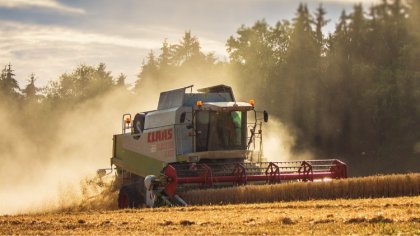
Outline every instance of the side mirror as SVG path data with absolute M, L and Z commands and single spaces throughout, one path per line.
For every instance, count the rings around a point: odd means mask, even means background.
M 269 118 L 268 112 L 264 110 L 263 114 L 264 116 L 264 122 L 268 122 L 268 118 Z

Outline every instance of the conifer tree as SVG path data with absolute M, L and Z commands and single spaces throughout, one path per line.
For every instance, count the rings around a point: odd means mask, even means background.
M 119 88 L 126 88 L 126 85 L 127 87 L 125 80 L 126 82 L 126 75 L 122 73 L 117 77 L 116 84 L 116 86 Z
M 155 58 L 155 56 L 152 50 L 151 50 L 148 55 L 147 57 L 147 61 L 142 63 L 141 72 L 137 75 L 138 79 L 135 83 L 135 87 L 134 88 L 137 92 L 141 89 L 147 89 L 147 84 L 153 84 L 153 85 L 158 87 L 160 82 L 158 78 L 158 62 Z
M 326 12 L 322 5 L 323 4 L 320 4 L 316 11 L 315 16 L 315 28 L 316 28 L 315 32 L 316 34 L 316 38 L 320 52 L 320 54 L 323 54 L 325 49 L 325 42 L 322 30 L 324 26 L 326 26 L 328 23 L 330 21 L 325 19 Z
M 163 43 L 161 49 L 160 47 L 161 52 L 159 56 L 158 61 L 159 67 L 163 69 L 166 68 L 172 64 L 171 58 L 172 56 L 171 48 L 166 39 L 165 39 Z
M 32 73 L 30 76 L 29 80 L 28 78 L 28 83 L 24 89 L 22 91 L 23 94 L 25 99 L 27 100 L 34 101 L 38 99 L 39 97 L 40 96 L 36 94 L 40 91 L 40 89 L 36 87 L 35 83 L 36 79 L 34 74 Z
M 20 90 L 17 80 L 16 81 L 14 71 L 12 68 L 12 64 L 7 64 L 2 71 L 0 78 L 0 87 L 1 95 L 5 96 L 6 97 L 14 99 L 20 96 L 19 92 Z
M 196 63 L 201 61 L 204 57 L 204 56 L 200 51 L 200 45 L 198 40 L 196 37 L 192 36 L 191 31 L 186 31 L 183 38 L 180 42 L 180 43 L 172 46 L 173 54 L 173 62 L 177 65 L 179 66 L 184 64 L 185 63 L 194 62 Z

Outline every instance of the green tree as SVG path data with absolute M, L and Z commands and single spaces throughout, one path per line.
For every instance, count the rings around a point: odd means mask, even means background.
M 20 92 L 19 94 L 20 89 L 17 81 L 15 78 L 15 74 L 13 73 L 12 64 L 7 64 L 9 65 L 5 66 L 1 73 L 0 80 L 0 87 L 1 95 L 5 96 L 6 98 L 15 99 L 20 97 Z
M 316 8 L 315 19 L 315 28 L 316 38 L 320 52 L 319 50 L 319 54 L 324 54 L 326 49 L 325 47 L 326 42 L 324 38 L 323 33 L 322 31 L 323 27 L 327 25 L 329 21 L 325 19 L 326 12 L 321 3 L 317 9 Z
M 161 52 L 158 59 L 158 63 L 160 68 L 166 68 L 172 65 L 173 64 L 172 59 L 173 55 L 172 54 L 171 47 L 168 43 L 166 39 L 165 39 L 163 43 L 161 49 L 160 47 Z
M 285 71 L 286 78 L 285 83 L 290 99 L 291 115 L 288 119 L 300 130 L 301 134 L 306 136 L 310 140 L 314 138 L 316 134 L 317 104 L 318 85 L 320 77 L 320 69 L 321 57 L 317 40 L 316 35 L 311 26 L 312 18 L 306 5 L 300 4 L 293 22 L 293 30 L 291 35 L 290 43 L 287 55 Z M 299 149 L 304 147 L 305 143 L 298 143 L 297 148 Z M 298 140 L 304 140 L 300 138 Z
M 45 90 L 46 96 L 49 101 L 55 103 L 63 103 L 72 105 L 76 105 L 87 100 L 101 96 L 110 91 L 113 87 L 113 79 L 110 71 L 107 71 L 105 64 L 101 63 L 96 67 L 84 65 L 78 67 L 70 74 L 66 73 L 60 76 L 59 81 L 54 81 L 49 83 Z
M 32 101 L 38 101 L 42 96 L 37 93 L 41 90 L 35 85 L 35 83 L 36 79 L 34 74 L 32 73 L 29 78 L 28 83 L 24 89 L 22 91 L 25 100 Z
M 191 81 L 197 84 L 203 84 L 207 83 L 216 77 L 221 75 L 217 72 L 223 67 L 222 63 L 217 63 L 216 59 L 213 53 L 206 54 L 201 51 L 198 39 L 192 35 L 190 31 L 187 31 L 181 41 L 177 44 L 171 45 L 165 40 L 160 50 L 160 54 L 156 57 L 152 51 L 148 55 L 145 62 L 143 62 L 138 78 L 135 84 L 135 89 L 138 93 L 147 94 L 153 97 L 153 93 L 157 94 L 162 91 L 176 87 L 190 85 Z
M 267 23 L 263 19 L 262 21 L 258 21 L 251 27 L 241 26 L 237 31 L 238 36 L 236 37 L 231 36 L 227 42 L 227 50 L 230 56 L 232 66 L 238 73 L 238 90 L 239 90 L 251 97 L 261 101 L 269 101 L 271 87 L 270 82 L 275 80 L 275 70 L 274 68 L 280 59 L 275 56 L 281 57 L 284 52 L 284 45 L 274 45 L 271 41 L 276 37 L 278 43 L 285 43 L 284 40 L 283 31 L 286 26 L 280 23 L 278 23 L 275 29 L 270 29 Z
M 204 55 L 200 50 L 200 45 L 198 40 L 196 37 L 192 36 L 191 31 L 186 31 L 183 38 L 179 43 L 179 44 L 172 45 L 172 49 L 173 61 L 174 64 L 179 66 L 185 64 L 192 63 L 190 62 L 199 63 L 204 59 Z M 163 54 L 166 51 L 162 51 Z
M 135 85 L 134 89 L 137 91 L 144 90 L 144 89 L 151 90 L 155 89 L 159 87 L 158 72 L 158 62 L 155 58 L 153 51 L 150 51 L 147 57 L 147 61 L 142 63 L 141 72 L 137 75 L 138 79 L 135 83 Z M 149 86 L 153 86 L 153 89 L 149 87 Z
M 112 73 L 111 71 L 107 71 L 106 66 L 104 63 L 100 63 L 92 73 L 90 76 L 88 83 L 88 87 L 86 89 L 86 94 L 88 94 L 88 96 L 93 97 L 99 96 L 108 92 L 112 89 L 114 85 L 113 78 L 111 74 Z
M 126 82 L 126 75 L 122 73 L 117 77 L 116 82 L 116 84 L 117 88 L 125 88 L 125 90 L 127 86 L 125 80 Z

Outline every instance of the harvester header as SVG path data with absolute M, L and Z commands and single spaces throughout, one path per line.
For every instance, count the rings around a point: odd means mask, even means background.
M 122 118 L 122 133 L 113 136 L 113 154 L 111 160 L 111 165 L 116 167 L 117 180 L 120 190 L 118 203 L 120 208 L 131 207 L 138 207 L 145 204 L 151 207 L 162 205 L 185 205 L 188 204 L 179 197 L 178 193 L 198 188 L 210 188 L 225 187 L 244 184 L 255 184 L 278 183 L 288 181 L 312 181 L 326 179 L 347 178 L 346 164 L 338 160 L 322 160 L 283 162 L 266 162 L 262 154 L 262 123 L 268 121 L 268 111 L 256 112 L 254 99 L 247 102 L 236 101 L 231 87 L 224 85 L 219 85 L 200 89 L 196 93 L 192 91 L 193 85 L 160 93 L 157 110 L 138 112 L 132 120 L 131 114 L 124 114 Z

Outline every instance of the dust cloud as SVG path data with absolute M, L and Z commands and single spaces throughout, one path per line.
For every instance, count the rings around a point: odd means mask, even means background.
M 263 125 L 263 154 L 264 158 L 268 161 L 277 161 L 277 162 L 293 160 L 309 160 L 313 159 L 313 154 L 309 151 L 305 151 L 298 154 L 293 152 L 293 148 L 295 144 L 295 135 L 293 135 L 292 130 L 283 124 L 278 118 L 271 116 L 268 122 Z
M 83 195 L 83 190 L 89 187 L 86 184 L 88 179 L 92 179 L 98 168 L 109 168 L 112 150 L 112 134 L 121 132 L 121 115 L 128 112 L 135 112 L 155 108 L 157 101 L 150 101 L 144 98 L 140 101 L 133 100 L 133 96 L 126 93 L 115 91 L 104 97 L 87 102 L 70 112 L 65 113 L 55 125 L 50 127 L 47 132 L 54 133 L 53 140 L 48 140 L 41 141 L 41 145 L 33 140 L 36 134 L 31 134 L 12 121 L 19 113 L 11 113 L 5 108 L 0 109 L 0 148 L 2 160 L 0 167 L 0 214 L 13 214 L 49 210 L 73 205 L 85 201 L 88 194 Z M 80 185 L 84 180 L 85 186 Z

